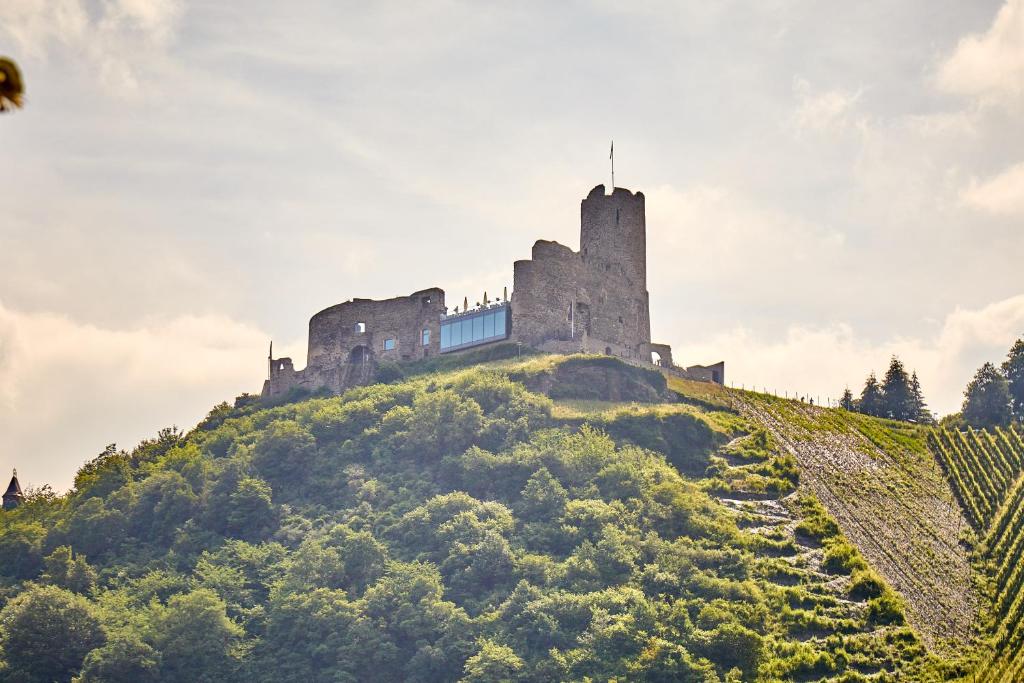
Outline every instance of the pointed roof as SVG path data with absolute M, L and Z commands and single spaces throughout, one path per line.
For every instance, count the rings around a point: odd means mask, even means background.
M 3 498 L 7 498 L 12 496 L 17 497 L 24 497 L 18 480 L 16 470 L 14 470 L 12 478 L 6 491 L 3 495 Z

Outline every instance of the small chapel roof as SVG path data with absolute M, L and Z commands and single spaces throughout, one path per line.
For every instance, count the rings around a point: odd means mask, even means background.
M 23 497 L 23 495 L 17 475 L 16 470 L 15 470 L 6 491 L 3 495 L 4 498 L 11 496 Z

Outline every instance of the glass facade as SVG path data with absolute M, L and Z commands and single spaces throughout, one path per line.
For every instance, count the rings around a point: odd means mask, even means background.
M 509 308 L 507 304 L 497 306 L 456 316 L 443 317 L 440 324 L 440 344 L 441 352 L 452 351 L 507 338 L 510 332 L 510 323 Z

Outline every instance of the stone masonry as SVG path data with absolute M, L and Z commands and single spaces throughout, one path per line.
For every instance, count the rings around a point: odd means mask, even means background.
M 646 282 L 646 227 L 644 194 L 617 187 L 608 195 L 603 185 L 597 185 L 581 203 L 581 233 L 579 253 L 556 242 L 540 240 L 533 245 L 531 259 L 515 261 L 509 334 L 506 338 L 543 351 L 559 353 L 587 352 L 617 356 L 634 363 L 655 363 L 677 375 L 724 384 L 724 364 L 680 368 L 674 365 L 670 345 L 651 343 L 649 300 Z M 296 388 L 311 391 L 326 389 L 333 393 L 373 381 L 379 361 L 410 362 L 446 352 L 441 347 L 440 321 L 448 318 L 444 290 L 433 288 L 386 300 L 355 299 L 320 311 L 310 321 L 306 369 L 296 371 L 291 358 L 269 358 L 269 378 L 264 382 L 263 397 L 281 396 Z

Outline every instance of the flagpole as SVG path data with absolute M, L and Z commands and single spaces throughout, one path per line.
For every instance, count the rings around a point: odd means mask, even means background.
M 614 174 L 614 141 L 612 140 L 611 144 L 610 153 L 611 167 L 611 171 L 612 191 L 614 192 L 615 187 Z

